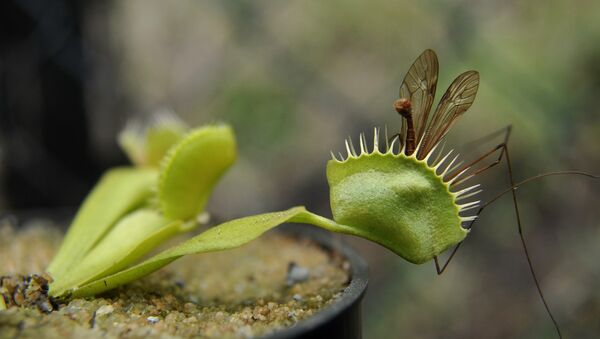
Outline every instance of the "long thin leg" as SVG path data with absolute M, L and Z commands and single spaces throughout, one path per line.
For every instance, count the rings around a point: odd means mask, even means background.
M 512 166 L 510 160 L 510 156 L 506 142 L 510 132 L 509 128 L 505 141 L 494 149 L 478 159 L 469 166 L 465 167 L 465 169 L 484 159 L 495 151 L 502 149 L 500 155 L 494 163 L 476 170 L 475 169 L 475 174 L 482 172 L 491 168 L 496 165 L 505 157 L 508 171 L 508 175 L 511 187 L 510 191 L 511 191 L 513 199 L 513 204 L 517 221 L 518 232 L 531 274 L 535 284 L 537 291 L 548 314 L 551 319 L 560 338 L 563 338 L 559 327 L 546 301 L 542 291 L 533 266 L 523 234 L 521 221 L 517 198 L 516 187 L 512 171 Z M 439 262 L 437 257 L 433 257 L 438 275 L 442 274 L 462 243 L 458 243 L 444 265 L 440 268 Z M 486 204 L 479 209 L 476 215 L 479 215 L 484 209 L 488 205 Z M 466 229 L 471 229 L 476 219 L 469 223 Z
M 490 169 L 500 163 L 504 154 L 504 149 L 508 142 L 512 131 L 512 125 L 509 125 L 497 132 L 495 132 L 491 135 L 496 135 L 502 130 L 504 134 L 504 138 L 503 142 L 473 161 L 453 171 L 445 180 L 450 180 L 467 168 L 468 168 L 482 161 L 499 150 L 502 150 L 496 160 L 492 163 L 475 170 L 470 176 L 472 176 Z M 450 262 L 460 247 L 463 242 L 459 242 L 454 248 L 444 264 L 440 267 L 437 256 L 434 257 L 434 261 L 437 274 L 440 275 L 444 272 Z M 480 207 L 475 216 L 479 216 L 486 206 L 487 204 Z M 476 218 L 468 224 L 465 228 L 470 229 L 477 218 Z M 491 136 L 486 136 L 478 140 L 488 139 Z M 462 180 L 453 184 L 453 186 L 459 184 Z
M 450 255 L 447 259 L 443 266 L 440 267 L 437 256 L 434 256 L 434 261 L 436 269 L 437 274 L 440 275 L 445 271 L 448 265 L 460 247 L 462 243 L 462 241 L 455 246 Z
M 506 134 L 512 130 L 512 124 L 510 124 L 497 130 L 479 138 L 470 141 L 462 145 L 458 149 L 470 149 L 474 148 L 491 141 L 497 140 L 499 136 L 504 136 L 504 139 L 506 139 Z
M 505 128 L 505 134 L 503 142 L 484 154 L 478 158 L 469 163 L 464 165 L 456 170 L 451 174 L 444 180 L 451 180 L 464 170 L 473 166 L 482 161 L 489 156 L 500 150 L 500 153 L 497 159 L 492 163 L 482 167 L 475 170 L 467 177 L 452 184 L 455 186 L 467 179 L 465 178 L 471 177 L 487 170 L 499 164 L 504 156 L 506 146 L 508 143 L 512 129 L 512 125 L 510 125 Z
M 556 171 L 554 172 L 548 172 L 536 175 L 528 178 L 510 187 L 499 193 L 494 197 L 483 204 L 477 211 L 476 216 L 479 216 L 485 208 L 493 203 L 504 195 L 517 189 L 525 184 L 535 180 L 550 176 L 565 175 L 578 175 L 588 177 L 594 179 L 600 179 L 600 175 L 594 175 L 586 172 L 578 171 Z M 438 275 L 441 275 L 444 271 L 462 243 L 461 242 L 455 246 L 452 252 L 446 261 L 443 266 L 440 267 L 437 256 L 434 257 L 434 261 Z M 470 222 L 465 228 L 467 229 L 471 229 L 473 225 L 478 219 L 477 217 L 476 219 Z
M 540 286 L 530 258 L 524 237 L 522 227 L 517 198 L 516 188 L 512 188 L 512 193 L 513 203 L 517 220 L 517 223 L 519 235 L 522 245 L 528 264 L 529 268 L 537 290 L 540 297 L 548 314 L 552 321 L 560 339 L 562 336 L 559 326 L 552 313 L 546 301 Z M 510 158 L 507 145 L 504 146 L 504 151 L 506 155 L 506 161 L 509 173 L 509 176 L 511 187 L 515 186 Z

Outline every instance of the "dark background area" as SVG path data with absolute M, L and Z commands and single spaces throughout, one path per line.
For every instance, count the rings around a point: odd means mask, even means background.
M 577 169 L 600 173 L 600 16 L 598 1 L 535 1 L 526 3 L 507 1 L 378 1 L 279 2 L 257 1 L 123 1 L 39 1 L 13 0 L 0 2 L 0 208 L 3 212 L 37 209 L 74 209 L 106 168 L 127 163 L 114 138 L 130 117 L 148 116 L 163 108 L 172 109 L 192 126 L 217 120 L 233 124 L 238 137 L 241 159 L 218 187 L 209 210 L 225 219 L 302 204 L 318 213 L 330 215 L 325 169 L 330 150 L 342 151 L 345 136 L 371 131 L 374 126 L 399 127 L 399 117 L 390 109 L 405 71 L 424 48 L 435 49 L 441 61 L 437 99 L 456 75 L 468 69 L 480 70 L 482 82 L 474 105 L 454 127 L 447 140 L 467 159 L 476 157 L 498 141 L 476 146 L 468 143 L 512 123 L 511 155 L 517 180 L 550 170 Z M 364 303 L 365 337 L 374 338 L 402 336 L 414 338 L 537 338 L 553 336 L 553 330 L 534 288 L 519 243 L 510 199 L 503 199 L 484 214 L 445 275 L 437 278 L 432 263 L 414 267 L 386 250 L 362 240 L 344 237 L 366 257 L 371 267 L 371 284 Z M 519 190 L 526 237 L 545 293 L 567 337 L 594 338 L 600 331 L 600 267 L 595 259 L 600 255 L 599 184 L 584 178 L 547 178 Z M 486 200 L 507 186 L 505 169 L 499 166 L 480 178 Z
M 82 25 L 85 2 L 72 1 L 41 2 L 37 1 L 5 1 L 0 4 L 0 123 L 2 147 L 2 198 L 7 208 L 16 210 L 76 206 L 91 187 L 102 171 L 113 163 L 124 159 L 101 161 L 92 154 L 90 144 L 90 127 L 85 101 L 85 82 L 90 73 L 84 59 L 85 38 L 82 33 Z

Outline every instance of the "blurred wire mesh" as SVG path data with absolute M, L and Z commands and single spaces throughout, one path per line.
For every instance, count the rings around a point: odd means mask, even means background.
M 517 179 L 556 169 L 578 169 L 600 173 L 600 107 L 597 96 L 600 90 L 600 4 L 596 1 L 567 2 L 552 0 L 543 2 L 409 1 L 187 1 L 57 1 L 54 6 L 34 1 L 17 0 L 4 3 L 1 60 L 1 206 L 6 209 L 76 205 L 104 168 L 125 162 L 113 139 L 129 118 L 171 108 L 191 125 L 215 121 L 231 122 L 239 136 L 240 160 L 219 186 L 209 210 L 225 219 L 301 204 L 325 215 L 329 214 L 327 185 L 324 170 L 330 151 L 343 150 L 343 139 L 385 124 L 392 130 L 400 126 L 400 117 L 391 109 L 404 73 L 423 49 L 432 47 L 441 58 L 437 99 L 456 75 L 471 68 L 480 71 L 482 81 L 475 104 L 453 128 L 446 145 L 457 147 L 468 160 L 494 146 L 501 138 L 473 146 L 469 142 L 512 124 L 511 155 Z M 520 245 L 510 199 L 504 199 L 484 214 L 445 275 L 437 278 L 433 265 L 414 266 L 364 240 L 348 239 L 369 259 L 372 283 L 364 304 L 366 338 L 537 338 L 553 336 L 553 330 L 532 283 Z M 599 183 L 574 177 L 546 179 L 519 189 L 526 236 L 545 293 L 565 332 L 574 338 L 595 337 L 600 331 L 600 269 L 594 258 L 600 256 Z M 499 166 L 480 178 L 487 198 L 508 186 L 505 167 Z

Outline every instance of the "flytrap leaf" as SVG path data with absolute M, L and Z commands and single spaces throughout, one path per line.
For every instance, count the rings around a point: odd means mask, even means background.
M 224 223 L 132 267 L 108 276 L 101 277 L 71 291 L 74 297 L 90 296 L 136 280 L 161 268 L 184 255 L 231 249 L 253 240 L 268 230 L 286 222 L 305 223 L 314 225 L 330 231 L 358 236 L 381 244 L 413 263 L 422 263 L 463 239 L 468 232 L 461 227 L 460 206 L 455 203 L 458 194 L 449 191 L 447 182 L 435 171 L 439 168 L 429 166 L 426 159 L 421 161 L 414 156 L 407 156 L 401 151 L 396 154 L 391 146 L 382 154 L 375 146 L 372 152 L 367 151 L 363 141 L 360 154 L 355 153 L 347 159 L 329 161 L 327 170 L 334 221 L 309 212 L 303 207 L 297 207 L 284 211 L 251 216 Z M 184 159 L 185 151 L 166 158 L 160 178 L 171 184 L 159 189 L 159 196 L 169 209 L 164 214 L 170 218 L 186 218 L 197 214 L 197 200 L 191 199 L 193 195 L 200 195 L 194 190 L 187 191 L 181 188 L 171 192 L 178 185 L 184 185 L 182 178 L 191 176 L 195 157 Z M 198 135 L 210 136 L 217 130 L 193 132 L 188 142 L 183 142 L 172 149 L 185 150 L 189 147 L 190 155 L 196 154 L 198 149 L 211 144 L 211 140 L 220 140 L 224 135 L 207 138 Z M 176 204 L 187 200 L 195 202 L 182 209 Z M 176 171 L 169 166 L 181 167 Z
M 186 132 L 186 128 L 185 124 L 172 114 L 166 113 L 162 113 L 153 117 L 147 128 L 141 122 L 133 121 L 129 122 L 118 138 L 119 145 L 134 165 L 140 167 L 159 167 L 164 156 L 171 147 L 180 140 Z
M 267 231 L 286 222 L 311 224 L 335 232 L 361 236 L 361 231 L 347 226 L 338 224 L 334 221 L 309 212 L 301 205 L 284 211 L 268 213 L 246 217 L 229 221 L 214 227 L 176 246 L 166 250 L 139 264 L 130 268 L 92 282 L 72 291 L 72 297 L 84 297 L 94 295 L 128 283 L 143 277 L 167 265 L 173 261 L 185 255 L 196 254 L 226 250 L 241 246 L 257 238 Z
M 236 142 L 231 128 L 223 125 L 211 125 L 194 129 L 175 143 L 171 141 L 179 134 L 164 130 L 146 131 L 148 137 L 143 149 L 146 154 L 163 155 L 160 170 L 145 167 L 111 170 L 101 180 L 80 209 L 57 256 L 48 270 L 55 280 L 50 286 L 50 294 L 56 297 L 68 295 L 73 290 L 80 286 L 123 270 L 139 261 L 142 257 L 175 234 L 191 230 L 197 225 L 196 216 L 203 211 L 209 196 L 218 180 L 236 159 Z M 169 144 L 173 144 L 166 153 L 163 149 Z
M 187 135 L 183 140 L 169 150 L 162 163 L 158 183 L 158 195 L 160 208 L 164 216 L 168 219 L 174 219 L 187 220 L 196 216 L 203 210 L 213 188 L 223 174 L 234 162 L 236 158 L 236 144 L 234 134 L 231 128 L 225 125 L 203 127 L 196 130 Z
M 146 135 L 146 165 L 156 167 L 160 166 L 161 162 L 168 150 L 184 136 L 185 132 L 184 126 L 176 125 L 161 125 L 148 128 Z
M 74 219 L 57 253 L 47 270 L 51 273 L 55 280 L 61 279 L 63 275 L 75 268 L 88 253 L 103 237 L 121 217 L 146 202 L 152 194 L 152 188 L 155 184 L 158 174 L 156 170 L 135 168 L 118 168 L 107 171 L 85 200 Z
M 109 275 L 127 267 L 139 259 L 160 244 L 177 234 L 180 229 L 181 221 L 167 221 L 157 212 L 151 209 L 139 209 L 127 215 L 117 223 L 97 246 L 92 249 L 78 265 L 77 269 L 65 274 L 64 279 L 56 280 L 51 286 L 52 294 L 60 295 L 74 286 L 79 286 L 98 278 Z
M 355 151 L 351 140 L 346 140 L 347 156 L 340 159 L 335 157 L 327 163 L 327 177 L 330 188 L 330 202 L 334 220 L 355 230 L 362 237 L 380 244 L 412 263 L 419 264 L 429 261 L 447 249 L 463 240 L 469 232 L 460 225 L 470 217 L 460 216 L 461 212 L 468 210 L 480 202 L 456 203 L 466 191 L 456 192 L 449 191 L 452 180 L 445 180 L 446 173 L 458 157 L 447 163 L 445 161 L 453 151 L 448 152 L 443 158 L 434 160 L 429 165 L 429 158 L 435 149 L 422 159 L 417 158 L 419 147 L 410 155 L 406 155 L 404 147 L 394 151 L 395 138 L 392 144 L 386 143 L 383 154 L 379 149 L 379 130 L 375 128 L 372 151 L 368 148 L 365 135 L 361 133 L 359 153 Z
M 330 197 L 332 212 L 336 221 L 361 230 L 364 237 L 386 247 L 410 262 L 418 264 L 426 262 L 465 238 L 467 231 L 461 227 L 461 218 L 459 214 L 459 206 L 455 202 L 455 196 L 441 177 L 437 175 L 434 168 L 430 168 L 425 161 L 418 160 L 416 157 L 399 154 L 375 152 L 349 158 L 343 162 L 330 160 L 327 166 L 327 175 L 330 188 Z
M 286 211 L 263 214 L 233 220 L 214 227 L 170 249 L 164 251 L 140 264 L 128 269 L 92 282 L 71 292 L 73 297 L 81 297 L 93 295 L 133 281 L 149 274 L 163 267 L 182 256 L 189 254 L 209 252 L 230 249 L 244 244 L 258 237 L 266 231 L 289 220 L 306 210 L 300 206 Z
M 81 274 L 52 291 L 54 296 L 70 295 L 74 297 L 90 296 L 136 280 L 159 269 L 184 255 L 231 249 L 253 240 L 266 231 L 285 222 L 307 223 L 335 232 L 358 236 L 383 245 L 413 263 L 422 263 L 462 240 L 468 232 L 461 227 L 461 206 L 455 203 L 460 193 L 449 192 L 449 183 L 444 180 L 444 172 L 438 175 L 439 164 L 430 166 L 427 160 L 405 155 L 402 149 L 396 152 L 388 145 L 384 153 L 380 153 L 375 140 L 372 153 L 367 150 L 366 142 L 361 135 L 360 154 L 349 150 L 348 158 L 328 162 L 327 172 L 334 221 L 309 212 L 302 206 L 283 211 L 252 216 L 224 223 L 134 266 L 130 266 L 162 239 L 167 237 L 183 227 L 182 221 L 192 221 L 204 208 L 207 199 L 215 183 L 235 159 L 235 141 L 232 130 L 226 126 L 207 126 L 191 132 L 169 150 L 162 162 L 158 179 L 157 197 L 160 213 L 147 210 L 140 210 L 123 219 L 85 259 Z M 149 233 L 159 232 L 157 237 L 144 238 L 140 233 L 145 231 Z M 129 236 L 140 239 L 139 241 L 119 240 Z M 111 249 L 112 242 L 118 246 Z M 379 136 L 376 130 L 374 140 Z

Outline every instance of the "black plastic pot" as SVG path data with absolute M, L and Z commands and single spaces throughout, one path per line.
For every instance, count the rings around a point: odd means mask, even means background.
M 367 265 L 363 258 L 354 251 L 351 247 L 337 239 L 330 233 L 311 226 L 301 225 L 288 225 L 283 227 L 281 231 L 299 238 L 308 238 L 316 242 L 328 251 L 339 253 L 348 260 L 351 266 L 351 276 L 349 284 L 338 301 L 316 314 L 312 317 L 304 320 L 293 326 L 263 337 L 261 339 L 307 339 L 330 338 L 343 339 L 358 339 L 362 337 L 361 301 L 368 285 L 368 270 Z

